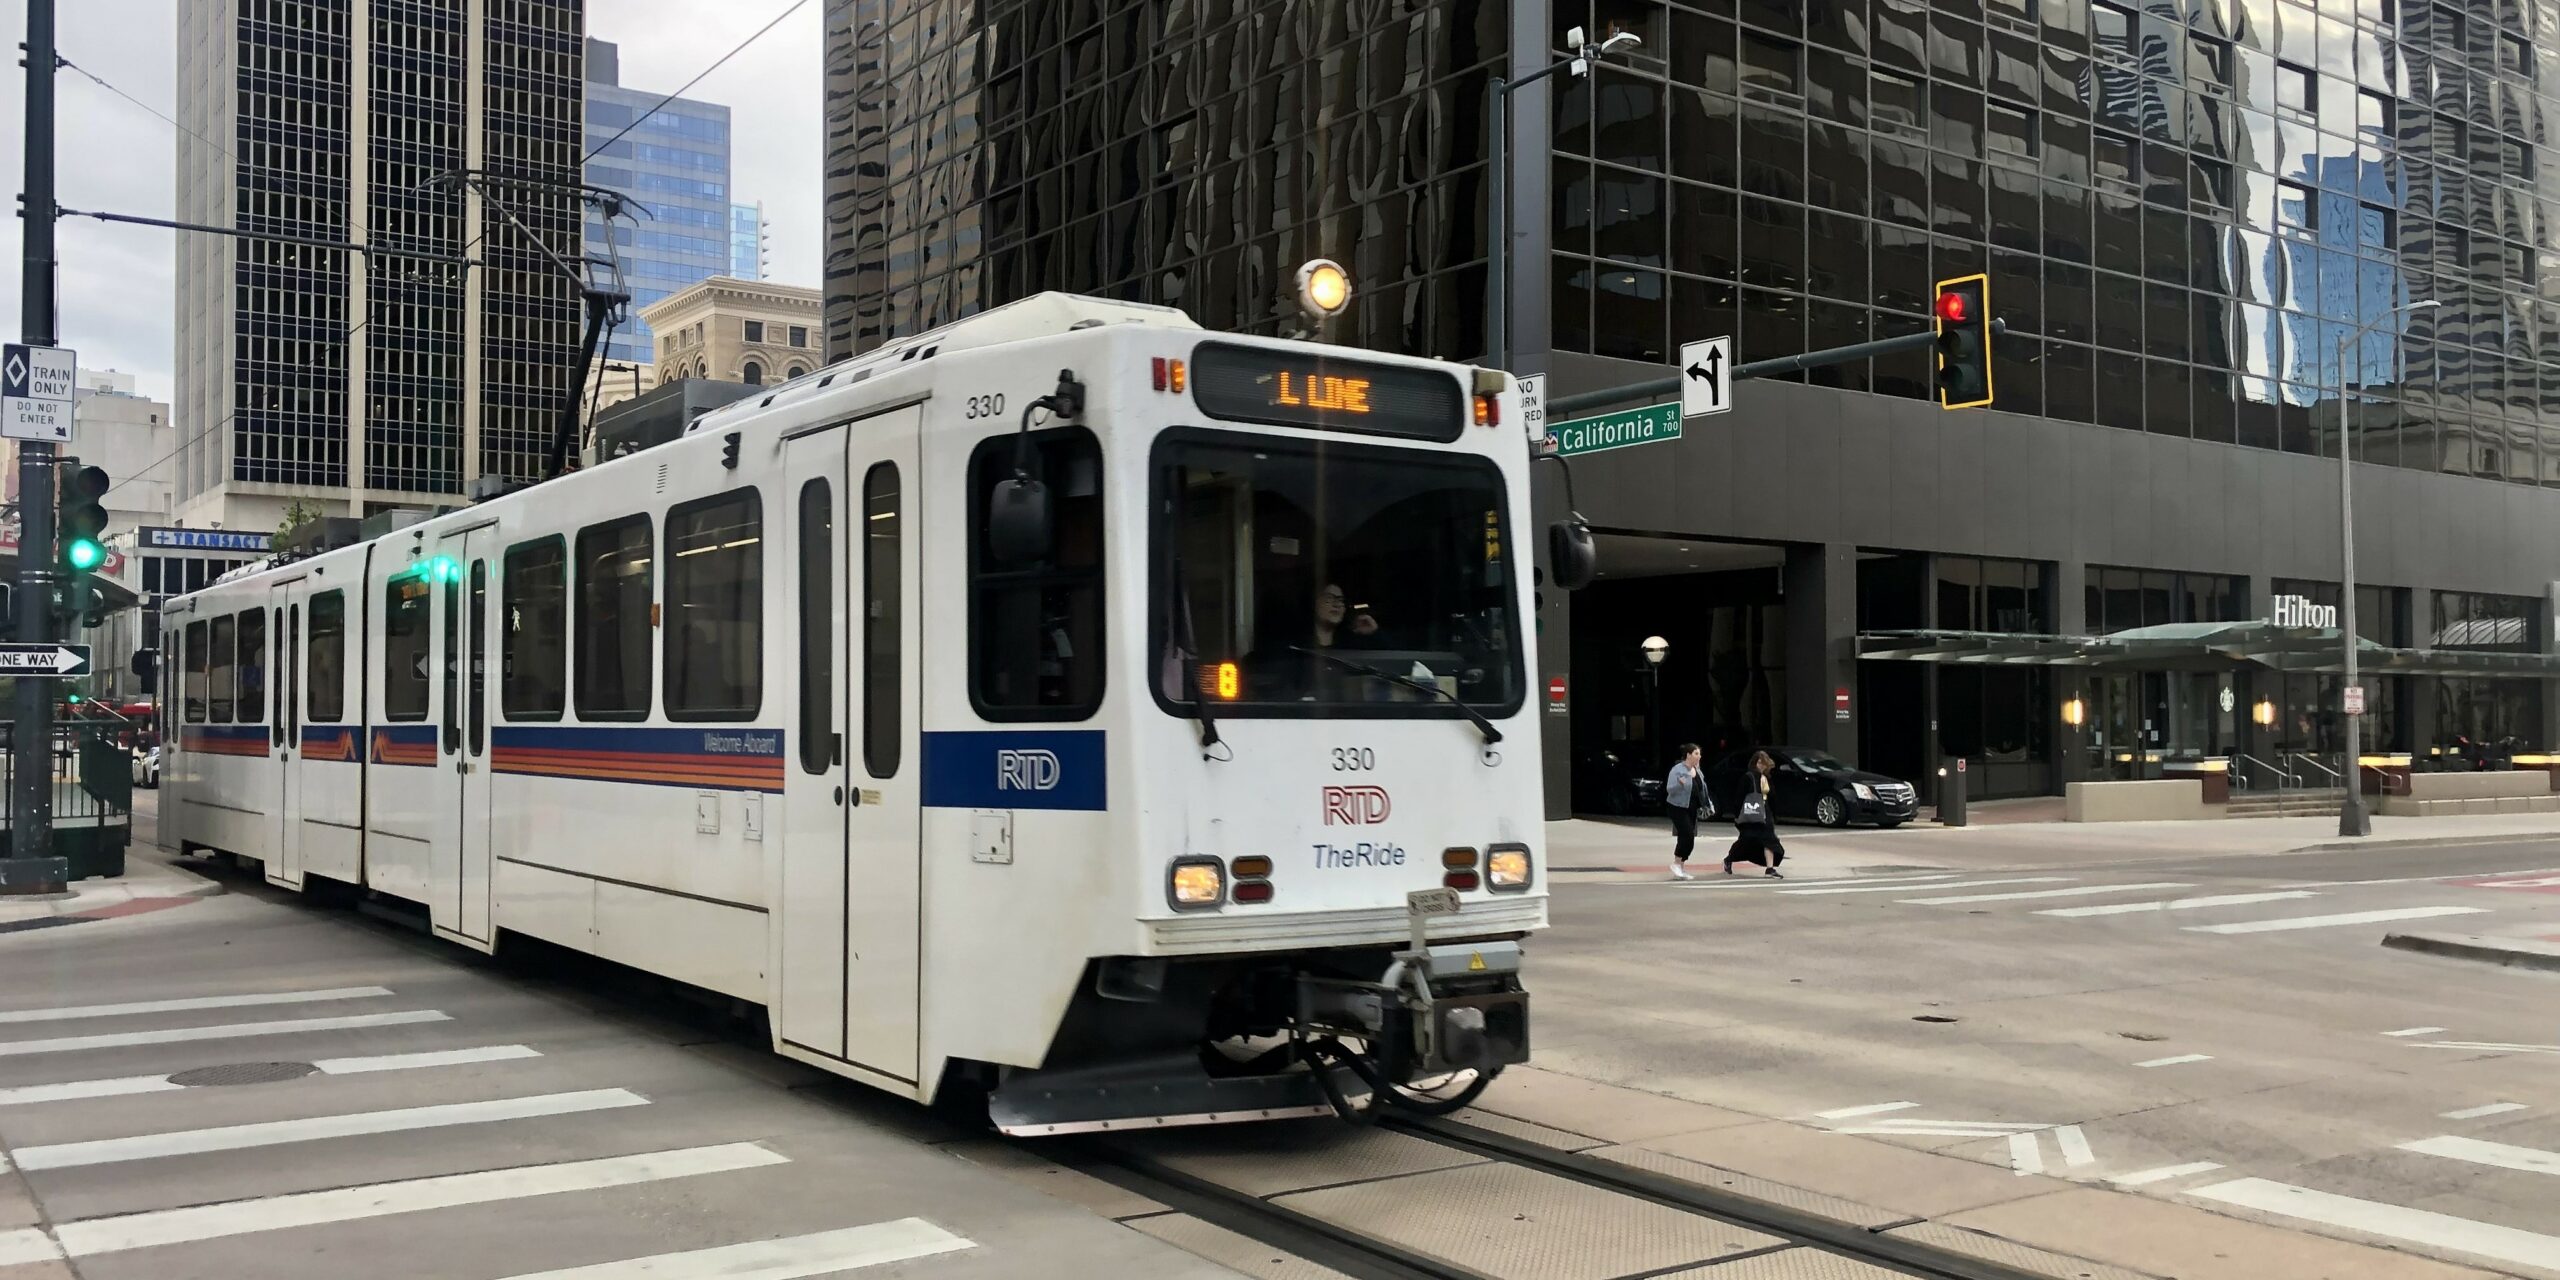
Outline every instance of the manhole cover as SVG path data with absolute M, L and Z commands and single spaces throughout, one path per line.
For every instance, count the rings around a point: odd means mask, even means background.
M 167 1076 L 170 1083 L 187 1087 L 231 1086 L 275 1082 L 299 1078 L 317 1071 L 316 1065 L 305 1062 L 260 1062 L 218 1065 L 187 1070 Z

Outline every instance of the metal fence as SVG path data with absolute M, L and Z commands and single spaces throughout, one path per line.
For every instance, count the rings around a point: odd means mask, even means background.
M 73 880 L 122 874 L 125 850 L 130 840 L 134 765 L 133 744 L 147 727 L 118 720 L 85 718 L 55 723 L 47 756 L 51 780 L 54 854 L 70 860 L 69 875 Z M 14 722 L 0 721 L 0 832 L 8 831 L 15 822 L 17 784 Z

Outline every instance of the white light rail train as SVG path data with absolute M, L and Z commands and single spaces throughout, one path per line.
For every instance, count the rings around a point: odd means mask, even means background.
M 253 862 L 272 885 L 405 899 L 440 938 L 487 952 L 511 935 L 542 939 L 762 1008 L 775 1052 L 919 1101 L 982 1104 L 1002 1131 L 1033 1134 L 1459 1104 L 1530 1046 L 1519 940 L 1546 923 L 1528 525 L 1531 452 L 1506 373 L 1307 343 L 1213 335 L 1167 309 L 1048 293 L 909 339 L 703 416 L 676 440 L 352 544 L 246 568 L 165 608 L 164 842 Z M 1555 587 L 1588 580 L 1590 537 L 1578 517 L 1548 528 Z

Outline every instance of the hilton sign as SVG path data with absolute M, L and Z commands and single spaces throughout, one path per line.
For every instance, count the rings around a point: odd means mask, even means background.
M 2274 598 L 2272 622 L 2277 626 L 2308 628 L 2335 628 L 2337 624 L 2337 610 L 2335 606 L 2316 604 L 2307 598 L 2294 595 L 2283 595 Z

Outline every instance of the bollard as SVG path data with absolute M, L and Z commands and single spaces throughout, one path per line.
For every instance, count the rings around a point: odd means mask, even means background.
M 1961 827 L 1967 825 L 1966 791 L 1969 780 L 1966 758 L 1948 757 L 1938 770 L 1938 822 L 1943 826 Z

